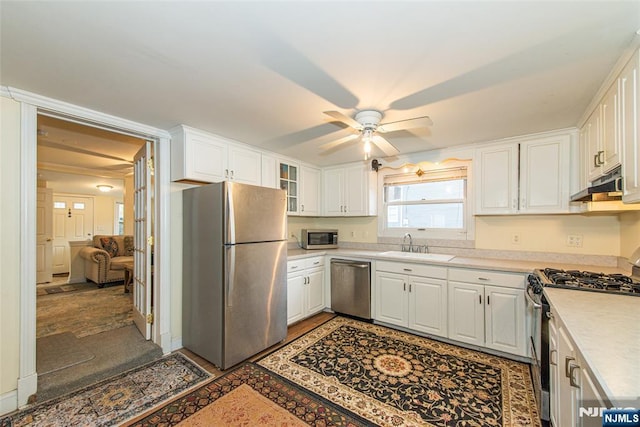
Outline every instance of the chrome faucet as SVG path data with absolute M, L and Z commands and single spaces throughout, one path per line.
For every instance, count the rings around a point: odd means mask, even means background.
M 411 234 L 407 233 L 406 233 L 403 238 L 401 247 L 401 251 L 404 252 L 412 252 L 413 250 L 413 243 Z M 408 250 L 405 243 L 405 241 L 408 236 L 409 240 L 409 243 Z

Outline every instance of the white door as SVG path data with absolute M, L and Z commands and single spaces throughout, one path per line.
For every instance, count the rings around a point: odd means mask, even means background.
M 408 327 L 408 321 L 407 276 L 393 273 L 383 272 L 376 272 L 377 294 L 377 301 L 376 320 L 400 326 Z
M 418 277 L 409 277 L 409 328 L 431 334 L 446 337 L 447 335 L 447 281 L 443 279 L 426 278 Z
M 483 303 L 484 291 L 484 287 L 481 285 L 457 282 L 449 282 L 449 320 L 448 324 L 449 332 L 449 338 L 455 340 L 477 345 L 484 346 L 484 307 Z
M 307 315 L 311 315 L 324 309 L 325 305 L 324 300 L 324 269 L 322 268 L 307 271 L 306 277 L 307 299 Z
M 134 321 L 137 327 L 147 340 L 151 339 L 151 325 L 153 321 L 152 310 L 152 270 L 151 257 L 153 246 L 152 226 L 153 222 L 153 204 L 152 206 L 154 184 L 153 177 L 153 143 L 147 140 L 145 144 L 134 158 L 134 270 L 133 291 Z
M 89 197 L 60 195 L 61 194 L 53 194 L 53 201 L 54 210 L 53 219 L 53 274 L 69 273 L 69 268 L 70 252 L 69 241 L 77 241 L 91 239 L 93 235 L 93 199 Z
M 304 276 L 302 272 L 296 272 L 298 273 L 288 275 L 287 286 L 287 324 L 289 325 L 304 318 L 304 284 L 306 276 Z
M 474 168 L 478 173 L 479 179 L 476 186 L 476 214 L 509 214 L 518 212 L 518 144 L 506 144 L 501 146 L 481 149 L 476 151 Z
M 356 166 L 345 169 L 344 196 L 343 194 L 345 209 L 345 215 L 352 216 L 367 215 L 367 207 L 366 203 L 367 199 L 367 189 L 365 172 L 362 166 Z
M 344 169 L 335 169 L 333 170 L 328 170 L 323 172 L 324 177 L 323 186 L 324 214 L 330 216 L 339 216 L 344 215 L 343 193 Z
M 300 167 L 300 185 L 301 189 L 300 194 L 301 201 L 300 206 L 300 214 L 312 216 L 319 214 L 319 196 L 320 174 L 320 170 L 306 167 Z
M 526 356 L 526 343 L 524 321 L 526 316 L 525 311 L 525 306 L 524 293 L 522 289 L 515 289 L 489 286 L 485 286 L 485 316 L 486 346 L 497 350 L 519 355 Z
M 245 149 L 238 147 L 229 147 L 229 174 L 228 178 L 234 181 L 248 184 L 257 185 L 261 185 L 261 166 L 262 162 L 260 153 L 256 151 Z
M 52 240 L 53 229 L 53 190 L 44 188 L 37 188 L 37 195 L 36 222 L 36 282 L 41 283 L 52 282 Z

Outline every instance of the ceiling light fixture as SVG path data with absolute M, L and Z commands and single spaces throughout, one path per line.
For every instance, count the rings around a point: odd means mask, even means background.
M 365 155 L 364 160 L 368 160 L 371 150 L 371 146 L 372 130 L 370 129 L 364 129 L 362 139 L 364 143 L 364 151 Z
M 95 186 L 102 192 L 108 192 L 112 190 L 114 186 L 103 184 Z

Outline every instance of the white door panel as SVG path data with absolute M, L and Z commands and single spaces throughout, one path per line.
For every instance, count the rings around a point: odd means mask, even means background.
M 54 230 L 53 251 L 53 274 L 69 273 L 69 262 L 70 256 L 69 241 L 85 240 L 93 238 L 93 198 L 89 197 L 53 194 L 54 208 L 54 215 L 53 226 Z
M 36 220 L 36 282 L 39 283 L 51 282 L 53 273 L 52 266 L 53 217 L 53 193 L 51 189 L 41 188 L 37 188 L 37 195 Z
M 153 240 L 152 229 L 152 196 L 154 183 L 153 178 L 153 149 L 152 142 L 146 141 L 145 145 L 139 150 L 134 159 L 134 259 L 133 286 L 134 322 L 146 340 L 151 339 L 152 309 L 152 277 L 151 256 Z

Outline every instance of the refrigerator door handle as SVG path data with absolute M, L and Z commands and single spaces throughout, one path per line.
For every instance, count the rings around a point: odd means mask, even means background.
M 230 184 L 224 187 L 226 188 L 225 192 L 227 221 L 226 227 L 227 243 L 236 243 L 235 228 L 235 219 L 234 198 L 232 194 L 233 190 L 233 186 Z
M 232 307 L 232 300 L 231 296 L 233 292 L 233 288 L 235 279 L 235 246 L 225 246 L 226 254 L 225 259 L 226 261 L 225 265 L 226 273 L 225 271 L 226 283 L 226 303 L 227 307 Z

